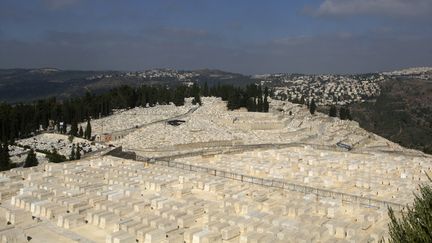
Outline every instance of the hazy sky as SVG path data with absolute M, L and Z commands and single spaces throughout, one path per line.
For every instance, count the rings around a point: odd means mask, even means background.
M 167 67 L 181 69 L 213 68 L 250 74 L 277 72 L 332 73 L 373 72 L 416 66 L 432 66 L 432 0 L 308 0 L 304 1 L 276 0 L 81 0 L 0 0 L 0 68 L 56 67 L 66 69 L 105 70 L 141 70 L 157 67 Z

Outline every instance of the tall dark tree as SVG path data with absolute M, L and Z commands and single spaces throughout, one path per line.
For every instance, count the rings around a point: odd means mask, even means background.
M 73 120 L 71 124 L 71 126 L 70 135 L 75 136 L 79 135 L 78 134 L 78 125 L 76 120 Z
M 75 158 L 76 160 L 80 160 L 81 158 L 81 149 L 79 143 L 78 143 L 76 147 L 76 151 Z
M 268 112 L 269 110 L 269 103 L 268 101 L 269 91 L 268 87 L 265 87 L 264 92 L 264 97 L 263 108 L 263 112 Z
M 346 110 L 345 107 L 340 107 L 339 114 L 340 119 L 342 120 L 346 120 L 347 118 Z
M 337 109 L 335 105 L 331 105 L 329 112 L 329 116 L 332 117 L 337 117 Z
M 209 88 L 207 82 L 205 82 L 203 88 L 203 96 L 205 97 L 209 96 Z
M 185 87 L 183 86 L 177 86 L 175 90 L 173 102 L 176 106 L 180 106 L 184 105 L 185 91 Z
M 84 136 L 84 132 L 82 126 L 80 126 L 79 129 L 78 136 L 82 138 Z
M 71 161 L 76 159 L 75 144 L 72 144 L 71 155 L 70 153 L 69 160 L 71 160 Z
M 352 118 L 349 107 L 347 107 L 346 110 L 346 119 L 351 120 L 352 120 Z
M 309 110 L 312 115 L 315 113 L 317 107 L 316 106 L 315 101 L 313 98 L 309 105 Z
M 12 166 L 9 153 L 8 145 L 7 143 L 1 144 L 0 142 L 0 171 L 3 171 L 8 170 L 12 168 Z
M 86 128 L 85 130 L 84 137 L 89 140 L 91 139 L 92 134 L 92 130 L 90 122 L 90 118 L 89 120 L 88 118 Z
M 24 168 L 33 167 L 38 165 L 38 160 L 35 153 L 33 149 L 30 149 L 29 153 L 28 153 L 25 161 L 23 166 Z
M 195 82 L 192 87 L 192 91 L 191 92 L 193 97 L 192 104 L 197 104 L 201 105 L 203 103 L 201 102 L 200 89 L 199 87 Z

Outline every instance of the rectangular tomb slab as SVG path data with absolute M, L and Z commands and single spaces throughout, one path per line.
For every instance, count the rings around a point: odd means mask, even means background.
M 136 243 L 135 238 L 133 235 L 131 235 L 124 231 L 117 231 L 117 232 L 107 235 L 106 239 L 106 243 Z
M 161 242 L 166 239 L 166 233 L 163 231 L 159 229 L 154 229 L 154 230 L 147 232 L 145 236 L 145 240 L 144 243 L 157 243 Z
M 240 234 L 240 227 L 236 226 L 237 225 L 233 225 L 221 229 L 222 239 L 225 240 L 229 240 L 233 238 L 238 237 Z

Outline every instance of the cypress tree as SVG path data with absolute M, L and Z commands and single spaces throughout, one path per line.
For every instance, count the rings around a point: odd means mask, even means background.
M 201 105 L 202 104 L 200 95 L 200 91 L 199 87 L 195 82 L 192 87 L 192 96 L 194 97 L 192 101 L 192 104 L 197 104 Z
M 209 88 L 207 82 L 204 83 L 203 92 L 203 96 L 205 97 L 209 96 Z
M 12 165 L 10 159 L 8 145 L 7 143 L 2 144 L 4 145 L 0 144 L 0 171 L 3 171 L 8 170 L 12 168 Z
M 262 97 L 258 97 L 257 110 L 258 112 L 262 112 L 263 110 L 263 102 Z
M 75 150 L 75 144 L 72 144 L 71 154 L 70 155 L 69 160 L 71 160 L 71 161 L 76 159 Z
M 70 135 L 75 136 L 79 135 L 78 134 L 78 125 L 75 119 L 72 121 L 70 133 Z
M 352 118 L 349 107 L 347 107 L 346 110 L 346 119 L 351 120 L 352 120 Z
M 81 158 L 81 151 L 80 153 L 81 149 L 79 145 L 79 144 L 78 142 L 76 149 L 76 153 L 75 158 L 76 160 L 80 160 Z
M 84 137 L 89 140 L 91 139 L 91 135 L 92 131 L 91 131 L 92 129 L 91 128 L 90 119 L 87 120 L 87 125 L 85 130 L 85 134 Z
M 67 132 L 67 127 L 66 122 L 63 122 L 62 131 L 60 131 L 64 134 L 68 133 Z
M 315 113 L 316 109 L 316 105 L 314 100 L 313 98 L 309 106 L 309 110 L 312 115 Z
M 184 87 L 180 86 L 177 86 L 175 90 L 174 95 L 173 103 L 177 106 L 183 106 L 184 104 L 184 98 L 185 96 Z
M 268 112 L 269 110 L 269 103 L 268 101 L 269 91 L 268 87 L 265 87 L 264 92 L 264 99 L 263 108 L 263 112 Z
M 339 112 L 339 116 L 341 120 L 345 120 L 346 118 L 346 111 L 345 107 L 341 107 Z
M 332 117 L 336 117 L 337 115 L 337 109 L 335 105 L 331 105 L 329 112 L 329 116 Z
M 80 126 L 79 129 L 78 136 L 82 138 L 84 136 L 84 132 L 82 126 Z
M 254 98 L 248 98 L 247 102 L 246 103 L 246 107 L 249 112 L 255 112 L 256 110 L 256 104 L 254 100 Z
M 24 168 L 33 167 L 38 165 L 38 161 L 35 153 L 33 149 L 31 149 L 28 154 L 25 161 L 23 166 Z

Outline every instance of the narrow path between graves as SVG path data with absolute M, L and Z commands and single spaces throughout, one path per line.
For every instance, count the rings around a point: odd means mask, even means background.
M 182 118 L 187 116 L 196 111 L 199 107 L 199 106 L 189 109 L 186 113 L 185 113 L 171 117 L 143 124 L 142 124 L 138 126 L 121 130 L 115 131 L 116 132 L 128 132 L 130 133 L 139 129 L 152 125 L 166 122 L 170 120 Z

